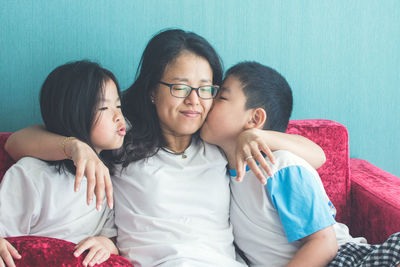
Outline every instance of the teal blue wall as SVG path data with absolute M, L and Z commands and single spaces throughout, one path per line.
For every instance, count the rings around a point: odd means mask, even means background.
M 398 161 L 400 146 L 397 135 L 400 131 L 399 107 L 400 73 L 400 0 L 308 1 L 192 0 L 138 1 L 60 0 L 56 1 L 40 0 L 30 1 L 1 0 L 0 11 L 0 131 L 13 131 L 31 124 L 41 122 L 38 101 L 39 88 L 48 73 L 57 66 L 68 61 L 85 58 L 98 61 L 115 73 L 124 89 L 132 83 L 141 53 L 146 43 L 155 32 L 167 27 L 179 27 L 196 32 L 209 40 L 219 52 L 227 68 L 240 60 L 256 60 L 278 69 L 287 79 L 293 88 L 295 100 L 293 119 L 320 118 L 335 120 L 347 126 L 350 136 L 350 157 L 362 158 L 400 177 L 400 165 Z

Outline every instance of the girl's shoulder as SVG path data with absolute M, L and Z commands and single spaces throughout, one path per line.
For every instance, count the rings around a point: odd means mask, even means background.
M 51 165 L 47 162 L 33 157 L 23 157 L 13 165 L 9 169 L 7 172 L 16 175 L 23 177 L 27 177 L 32 180 L 36 181 L 40 180 L 40 177 L 52 177 L 52 179 L 57 176 L 71 176 L 71 174 L 67 174 L 59 171 L 56 167 Z
M 39 169 L 39 170 L 42 169 L 51 168 L 51 166 L 45 161 L 41 160 L 37 158 L 31 157 L 23 157 L 12 166 L 11 168 L 14 167 L 22 168 L 25 170 L 29 171 L 33 171 Z

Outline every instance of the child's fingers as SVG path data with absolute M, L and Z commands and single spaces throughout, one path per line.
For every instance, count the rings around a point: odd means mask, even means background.
M 108 253 L 105 249 L 102 249 L 98 250 L 92 259 L 89 263 L 89 266 L 94 266 L 96 264 L 100 264 L 102 263 L 109 258 L 110 254 L 109 251 Z
M 237 175 L 235 180 L 238 182 L 240 182 L 242 179 L 244 173 L 245 165 L 244 161 L 240 155 L 236 155 L 236 175 Z
M 98 248 L 96 247 L 92 247 L 89 251 L 86 257 L 84 258 L 83 263 L 84 266 L 88 266 L 89 262 L 91 262 L 91 261 L 96 254 L 98 250 Z
M 21 257 L 21 256 L 18 252 L 6 239 L 0 238 L 0 266 L 16 267 L 15 266 L 13 258 L 18 259 L 22 258 Z
M 102 257 L 98 260 L 97 264 L 100 264 L 106 261 L 110 258 L 111 254 L 111 253 L 106 251 L 103 255 L 103 257 Z
M 15 264 L 11 255 L 7 250 L 5 250 L 1 252 L 0 257 L 0 266 L 15 267 Z
M 266 183 L 266 179 L 260 169 L 256 163 L 255 159 L 253 158 L 251 158 L 247 160 L 247 164 L 257 178 L 261 183 L 265 185 Z
M 84 251 L 90 248 L 93 244 L 93 243 L 90 238 L 87 238 L 77 244 L 75 247 L 74 255 L 75 257 L 79 257 Z
M 266 142 L 263 142 L 259 144 L 259 148 L 266 156 L 267 157 L 269 158 L 272 164 L 275 164 L 275 158 L 272 152 L 269 147 L 264 143 Z
M 22 256 L 18 253 L 17 249 L 16 249 L 8 242 L 7 243 L 6 242 L 7 248 L 12 257 L 16 259 L 20 259 L 21 257 Z
M 240 149 L 236 151 L 236 156 L 235 154 L 236 162 L 236 168 L 237 176 L 236 181 L 241 182 L 246 171 L 246 168 L 247 160 L 252 157 L 251 154 L 251 148 L 247 145 L 245 146 L 244 146 Z
M 272 176 L 272 172 L 271 169 L 263 155 L 261 153 L 258 147 L 259 146 L 252 148 L 252 153 L 254 157 L 254 158 L 260 165 L 265 171 L 268 175 L 268 176 Z
M 104 176 L 106 194 L 108 206 L 112 209 L 113 207 L 113 188 L 112 183 L 109 172 L 106 172 Z
M 272 176 L 272 171 L 265 158 L 261 153 L 261 151 L 265 153 L 268 158 L 270 159 L 271 163 L 274 161 L 274 157 L 271 151 L 264 141 L 265 140 L 259 139 L 255 140 L 257 141 L 251 144 L 251 152 L 255 159 L 265 171 L 266 172 L 268 176 Z

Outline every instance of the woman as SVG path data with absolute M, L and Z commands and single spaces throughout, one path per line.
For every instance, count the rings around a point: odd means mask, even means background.
M 208 144 L 199 139 L 197 133 L 204 121 L 212 105 L 212 99 L 222 79 L 222 65 L 216 52 L 205 39 L 196 34 L 179 30 L 166 30 L 154 36 L 149 42 L 142 56 L 136 81 L 125 93 L 123 100 L 123 110 L 125 115 L 132 124 L 132 128 L 125 138 L 123 166 L 113 179 L 115 190 L 115 213 L 119 236 L 117 240 L 122 255 L 128 257 L 136 266 L 242 266 L 235 259 L 232 233 L 229 221 L 229 179 L 226 174 L 226 160 L 217 147 Z M 94 171 L 94 166 L 101 165 L 85 146 L 76 141 L 68 142 L 65 147 L 64 153 L 60 151 L 60 144 L 65 137 L 51 136 L 36 127 L 21 131 L 10 138 L 5 148 L 16 159 L 23 155 L 31 155 L 45 159 L 71 157 L 77 167 L 77 185 L 84 171 L 92 189 L 96 183 L 97 202 L 102 199 L 103 183 L 110 184 L 104 167 Z M 276 141 L 273 146 L 292 151 L 306 159 L 315 167 L 322 165 L 324 158 L 322 150 L 310 141 L 301 137 L 275 133 L 271 133 Z M 258 159 L 260 156 L 259 149 L 251 149 L 245 144 L 243 159 L 251 154 Z M 264 152 L 268 154 L 268 148 L 260 144 Z M 111 190 L 107 190 L 108 199 L 111 200 Z M 93 189 L 88 190 L 88 199 L 92 195 Z M 51 154 L 46 152 L 53 150 L 59 150 Z M 261 166 L 267 165 L 260 161 Z

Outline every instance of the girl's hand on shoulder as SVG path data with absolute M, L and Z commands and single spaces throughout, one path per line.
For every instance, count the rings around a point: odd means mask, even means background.
M 112 184 L 108 168 L 103 163 L 89 145 L 77 139 L 72 139 L 65 145 L 65 152 L 73 161 L 76 168 L 75 191 L 79 191 L 81 182 L 84 175 L 87 180 L 87 202 L 89 206 L 92 201 L 94 192 L 96 196 L 96 208 L 100 211 L 104 196 L 104 190 L 106 193 L 108 207 L 113 208 L 113 191 Z
M 118 250 L 114 243 L 108 238 L 103 236 L 96 236 L 94 237 L 90 237 L 85 239 L 76 245 L 74 255 L 75 257 L 79 257 L 84 251 L 89 250 L 88 254 L 83 261 L 83 266 L 93 266 L 96 264 L 100 264 L 104 262 L 109 258 L 111 254 L 118 254 Z
M 271 169 L 261 152 L 263 152 L 270 160 L 273 165 L 275 161 L 272 152 L 264 140 L 266 132 L 258 129 L 249 129 L 244 131 L 238 136 L 236 150 L 236 166 L 237 176 L 236 181 L 241 181 L 245 173 L 245 166 L 248 165 L 255 175 L 260 181 L 262 184 L 266 184 L 266 179 L 257 163 L 264 169 L 266 173 L 270 176 L 272 175 Z
M 0 238 L 0 267 L 5 267 L 3 266 L 11 267 L 15 267 L 15 264 L 13 258 L 16 259 L 21 259 L 21 255 L 18 252 L 6 239 L 2 238 Z

